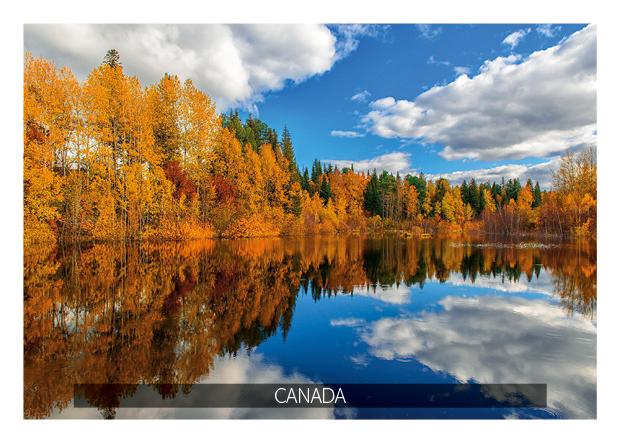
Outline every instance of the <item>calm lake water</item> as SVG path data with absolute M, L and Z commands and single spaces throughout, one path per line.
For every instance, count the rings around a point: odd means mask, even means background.
M 263 239 L 151 244 L 85 244 L 67 247 L 27 248 L 24 255 L 24 418 L 408 418 L 413 419 L 596 418 L 597 373 L 596 352 L 596 245 L 591 243 L 460 235 L 453 237 L 422 239 L 397 237 L 328 236 L 298 239 Z M 146 408 L 122 407 L 144 383 L 161 399 L 181 399 L 204 383 L 273 384 L 307 383 L 404 384 L 547 384 L 547 408 L 525 408 L 169 408 L 164 404 Z M 75 384 L 95 384 L 112 389 L 79 388 L 92 408 L 74 408 Z

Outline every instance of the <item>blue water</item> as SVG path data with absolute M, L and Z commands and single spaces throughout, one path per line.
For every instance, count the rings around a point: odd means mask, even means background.
M 503 273 L 476 276 L 475 280 L 453 271 L 442 281 L 428 275 L 422 282 L 407 286 L 401 279 L 398 285 L 355 286 L 353 292 L 314 290 L 309 281 L 307 293 L 302 284 L 297 293 L 290 326 L 285 333 L 281 327 L 255 347 L 243 343 L 236 352 L 226 352 L 215 358 L 212 370 L 200 378 L 199 383 L 291 383 L 430 384 L 443 383 L 522 384 L 547 383 L 547 407 L 538 409 L 496 408 L 437 408 L 277 409 L 134 409 L 118 408 L 115 418 L 283 418 L 354 419 L 466 419 L 545 418 L 596 419 L 596 312 L 569 311 L 558 290 L 555 269 L 545 265 L 534 275 L 510 279 Z M 95 409 L 75 409 L 70 407 L 60 412 L 56 408 L 51 418 L 98 418 L 102 415 Z

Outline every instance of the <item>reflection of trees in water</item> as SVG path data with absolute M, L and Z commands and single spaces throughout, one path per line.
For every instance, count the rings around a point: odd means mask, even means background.
M 552 278 L 555 294 L 559 297 L 562 308 L 569 315 L 578 314 L 591 321 L 597 321 L 597 284 L 596 247 L 588 243 L 579 242 L 575 245 L 574 250 L 562 255 L 562 265 L 552 269 Z
M 298 278 L 292 283 L 288 274 L 293 262 L 281 253 L 279 261 L 267 254 L 243 256 L 213 242 L 187 245 L 165 244 L 156 246 L 94 245 L 67 248 L 62 250 L 43 249 L 24 255 L 24 396 L 26 417 L 44 417 L 50 415 L 55 405 L 62 409 L 68 405 L 73 395 L 73 386 L 77 383 L 136 386 L 139 382 L 152 384 L 163 398 L 176 396 L 180 384 L 191 385 L 212 369 L 215 356 L 224 353 L 236 353 L 243 345 L 252 350 L 279 328 L 288 332 L 292 318 L 292 287 L 299 288 Z M 81 392 L 103 411 L 108 407 L 115 407 L 125 393 L 95 389 Z
M 364 239 L 357 237 L 319 237 L 303 239 L 262 239 L 138 245 L 120 244 L 85 244 L 66 248 L 44 247 L 24 253 L 24 397 L 26 418 L 50 416 L 54 407 L 65 408 L 72 399 L 74 383 L 124 384 L 129 391 L 109 392 L 82 392 L 108 416 L 113 417 L 113 407 L 139 383 L 152 384 L 162 398 L 174 397 L 180 388 L 187 390 L 201 377 L 210 372 L 217 355 L 236 354 L 243 347 L 250 352 L 279 331 L 285 340 L 291 325 L 297 295 L 302 286 L 316 300 L 338 294 L 352 294 L 356 287 L 367 287 L 424 284 L 430 277 L 443 282 L 453 273 L 473 282 L 482 274 L 517 282 L 524 274 L 528 281 L 538 277 L 541 267 L 551 269 L 557 293 L 567 311 L 596 315 L 596 263 L 590 250 L 549 249 L 477 247 L 472 239 L 462 235 L 456 247 L 453 237 L 419 241 L 399 238 Z

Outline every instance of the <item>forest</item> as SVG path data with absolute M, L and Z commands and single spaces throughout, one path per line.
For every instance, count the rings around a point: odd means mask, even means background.
M 251 114 L 244 122 L 236 109 L 219 115 L 214 102 L 188 79 L 182 83 L 177 76 L 165 74 L 157 84 L 142 87 L 137 78 L 125 75 L 118 51 L 111 49 L 83 83 L 68 68 L 26 53 L 24 59 L 23 244 L 85 240 L 146 240 L 296 236 L 337 233 L 398 231 L 413 235 L 446 232 L 480 231 L 500 234 L 535 233 L 596 239 L 597 202 L 596 145 L 577 152 L 568 151 L 561 157 L 558 170 L 552 172 L 552 188 L 548 192 L 528 179 L 524 186 L 516 177 L 500 183 L 476 183 L 475 179 L 452 186 L 447 179 L 427 180 L 423 173 L 413 176 L 335 167 L 315 160 L 310 169 L 297 165 L 290 132 L 285 125 L 281 134 Z

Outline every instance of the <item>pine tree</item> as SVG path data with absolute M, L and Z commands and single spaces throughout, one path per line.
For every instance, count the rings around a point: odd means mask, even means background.
M 326 175 L 323 175 L 322 181 L 320 189 L 319 196 L 322 198 L 326 205 L 329 200 L 332 196 L 332 193 L 331 188 L 328 181 L 327 180 Z
M 318 159 L 315 159 L 312 166 L 311 177 L 311 179 L 315 184 L 316 185 L 320 177 L 323 173 L 323 169 L 321 164 Z
M 532 207 L 535 208 L 540 206 L 542 202 L 542 195 L 540 187 L 538 182 L 537 180 L 534 190 L 534 202 Z
M 310 192 L 310 185 L 309 183 L 310 181 L 308 169 L 309 168 L 305 167 L 304 170 L 303 174 L 300 180 L 301 189 Z
M 378 183 L 378 178 L 375 169 L 368 183 L 364 192 L 364 209 L 369 212 L 370 212 L 371 216 L 381 213 L 382 209 Z
M 120 54 L 114 49 L 110 49 L 106 54 L 102 62 L 113 68 L 118 67 L 116 66 L 122 67 L 122 63 L 120 61 Z
M 466 204 L 470 204 L 471 202 L 469 196 L 469 188 L 465 179 L 463 181 L 460 188 L 462 201 Z
M 477 216 L 482 212 L 481 203 L 479 199 L 479 189 L 477 184 L 474 178 L 471 178 L 468 189 L 469 201 L 463 203 L 469 203 Z
M 281 144 L 282 148 L 282 153 L 283 157 L 287 160 L 288 164 L 288 168 L 292 181 L 299 181 L 299 172 L 295 157 L 292 143 L 289 130 L 288 130 L 286 125 L 285 125 L 282 136 Z

